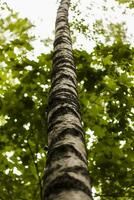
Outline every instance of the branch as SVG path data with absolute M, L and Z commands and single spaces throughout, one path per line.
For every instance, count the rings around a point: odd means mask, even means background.
M 40 187 L 40 199 L 42 200 L 42 183 L 41 178 L 39 174 L 38 164 L 35 162 L 35 159 L 34 154 L 28 141 L 27 143 L 28 147 L 30 151 L 34 165 L 37 173 L 39 183 Z

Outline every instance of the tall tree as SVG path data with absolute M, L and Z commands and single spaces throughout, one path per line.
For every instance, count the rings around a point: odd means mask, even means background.
M 134 173 L 133 169 L 134 163 L 134 100 L 134 85 L 133 80 L 134 64 L 134 48 L 127 41 L 126 32 L 122 24 L 111 24 L 106 30 L 101 21 L 96 21 L 94 28 L 94 38 L 97 37 L 96 46 L 90 54 L 83 50 L 73 50 L 74 62 L 77 67 L 78 91 L 81 108 L 82 124 L 86 133 L 86 141 L 88 152 L 89 169 L 92 182 L 92 188 L 97 190 L 93 195 L 94 199 L 109 200 L 133 200 L 134 195 L 133 178 Z M 32 47 L 31 42 L 34 38 L 29 34 L 32 24 L 26 19 L 22 19 L 4 3 L 0 8 L 0 13 L 4 12 L 0 20 L 0 81 L 0 183 L 0 199 L 9 199 L 42 200 L 42 178 L 46 156 L 46 148 L 43 147 L 47 143 L 46 130 L 46 116 L 44 116 L 47 106 L 47 100 L 50 84 L 50 71 L 52 60 L 52 53 L 39 55 L 38 61 L 31 60 Z M 106 39 L 100 44 L 98 34 Z M 82 28 L 82 20 L 78 20 L 76 24 L 79 24 L 78 28 Z M 77 12 L 76 20 L 80 14 Z M 74 31 L 77 27 L 72 26 Z M 86 28 L 91 28 L 87 24 Z
M 76 88 L 77 83 L 76 78 L 76 71 L 73 58 L 72 51 L 72 46 L 69 27 L 68 22 L 68 12 L 69 8 L 70 0 L 61 0 L 61 2 L 57 13 L 55 38 L 54 45 L 53 67 L 52 72 L 52 84 L 49 98 L 47 120 L 48 118 L 48 150 L 45 173 L 44 178 L 43 199 L 46 200 L 54 199 L 67 200 L 71 199 L 74 200 L 82 200 L 80 199 L 88 200 L 92 200 L 91 191 L 90 180 L 88 171 L 87 158 L 87 154 L 85 145 L 84 132 L 82 128 L 80 115 L 79 110 L 79 105 Z

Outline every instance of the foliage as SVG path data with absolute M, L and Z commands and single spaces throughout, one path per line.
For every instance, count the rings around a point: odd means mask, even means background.
M 107 46 L 100 44 L 94 48 L 94 51 L 90 55 L 83 51 L 79 52 L 77 49 L 75 52 L 75 57 L 78 68 L 79 89 L 82 117 L 87 135 L 87 140 L 90 146 L 89 151 L 89 170 L 91 174 L 94 187 L 98 188 L 98 196 L 101 192 L 102 199 L 114 199 L 117 197 L 126 197 L 126 199 L 133 199 L 134 194 L 133 181 L 133 175 L 134 155 L 133 151 L 134 145 L 133 141 L 134 139 L 134 120 L 133 116 L 134 112 L 134 106 L 133 99 L 134 95 L 133 78 L 133 70 L 134 72 L 133 61 L 134 49 L 120 41 L 121 42 L 116 42 L 111 46 Z M 91 147 L 90 140 L 92 140 L 91 129 L 94 133 L 94 141 Z
M 4 10 L 7 14 L 6 18 L 0 20 L 1 27 L 0 48 L 1 55 L 0 56 L 0 78 L 0 98 L 1 96 L 0 105 L 0 119 L 1 124 L 0 133 L 0 155 L 1 153 L 0 170 L 1 174 L 0 179 L 1 184 L 0 191 L 0 199 L 39 199 L 39 192 L 41 189 L 41 179 L 45 163 L 45 154 L 44 147 L 47 142 L 46 135 L 46 115 L 45 117 L 48 89 L 50 82 L 49 68 L 51 61 L 47 61 L 48 57 L 44 55 L 40 55 L 37 62 L 28 58 L 29 51 L 32 51 L 31 41 L 32 37 L 28 33 L 32 25 L 27 19 L 20 19 L 17 14 L 4 5 Z M 8 32 L 9 37 L 5 37 Z
M 29 53 L 32 54 L 32 49 L 31 41 L 35 38 L 30 35 L 31 23 L 26 19 L 22 19 L 8 7 L 4 5 L 3 10 L 7 15 L 0 19 L 0 69 L 0 125 L 0 153 L 1 157 L 0 166 L 0 180 L 1 184 L 0 191 L 0 199 L 22 199 L 26 200 L 41 199 L 42 177 L 45 164 L 47 137 L 46 132 L 47 128 L 46 124 L 47 98 L 50 85 L 50 70 L 52 59 L 52 53 L 48 54 L 42 54 L 36 59 L 29 59 Z M 113 42 L 109 44 L 98 43 L 90 55 L 87 51 L 74 50 L 74 57 L 77 68 L 78 82 L 78 88 L 83 124 L 86 133 L 86 138 L 88 151 L 89 167 L 93 187 L 95 187 L 97 192 L 96 196 L 101 196 L 101 200 L 116 200 L 132 200 L 134 195 L 134 190 L 133 177 L 134 173 L 133 169 L 134 163 L 134 128 L 133 124 L 134 118 L 134 85 L 133 77 L 134 67 L 134 49 L 124 39 L 124 32 L 120 25 L 114 26 L 111 25 L 114 30 Z M 107 33 L 106 38 L 110 37 Z M 100 28 L 97 23 L 96 27 Z M 109 34 L 113 34 L 109 30 Z
M 132 0 L 115 0 L 118 1 L 121 5 L 121 3 L 124 4 L 128 4 L 129 8 L 134 8 L 134 1 Z

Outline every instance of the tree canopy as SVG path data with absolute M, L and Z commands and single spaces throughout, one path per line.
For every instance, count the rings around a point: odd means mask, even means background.
M 134 48 L 125 39 L 125 31 L 122 24 L 110 25 L 112 31 L 107 32 L 104 27 L 102 34 L 105 38 L 105 43 L 98 41 L 90 54 L 84 50 L 73 49 L 74 58 L 77 69 L 78 83 L 78 91 L 80 102 L 83 124 L 86 135 L 88 154 L 89 170 L 92 181 L 92 185 L 96 191 L 94 197 L 100 197 L 101 200 L 116 200 L 132 200 L 134 197 L 134 183 L 133 179 L 134 171 L 134 88 Z M 6 13 L 0 20 L 0 118 L 0 153 L 1 157 L 0 164 L 0 180 L 1 184 L 0 191 L 0 199 L 22 199 L 26 200 L 41 199 L 42 187 L 42 178 L 45 165 L 45 161 L 47 149 L 47 137 L 46 133 L 47 127 L 46 119 L 47 105 L 47 99 L 50 86 L 51 73 L 50 72 L 52 61 L 53 51 L 48 54 L 43 53 L 35 59 L 30 59 L 29 54 L 33 52 L 32 42 L 35 38 L 31 35 L 30 31 L 33 26 L 28 19 L 22 19 L 6 5 L 4 3 L 1 9 Z M 88 27 L 81 22 L 79 29 L 85 34 Z M 95 27 L 97 32 L 102 26 L 97 20 Z M 113 41 L 109 44 L 108 40 L 112 33 Z M 77 21 L 74 21 L 75 29 L 77 29 Z

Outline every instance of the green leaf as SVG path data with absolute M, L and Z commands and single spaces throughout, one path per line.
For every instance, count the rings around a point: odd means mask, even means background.
M 94 133 L 94 134 L 100 138 L 103 138 L 105 135 L 106 134 L 105 131 L 101 126 L 96 125 L 93 127 Z

